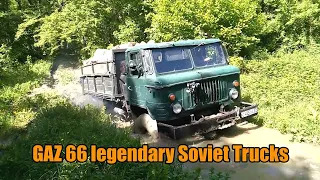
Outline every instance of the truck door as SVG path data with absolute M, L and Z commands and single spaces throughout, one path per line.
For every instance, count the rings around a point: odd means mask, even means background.
M 125 91 L 124 93 L 123 86 L 125 82 L 122 81 L 121 76 L 125 73 L 123 69 L 125 66 L 124 67 L 125 59 L 125 52 L 116 52 L 115 54 L 114 52 L 115 59 L 116 71 L 116 75 L 117 81 L 116 79 L 117 85 L 117 90 L 119 91 L 115 92 L 119 95 L 124 95 Z
M 146 97 L 147 89 L 145 86 L 146 82 L 145 83 L 146 80 L 144 71 L 144 67 L 141 53 L 139 52 L 129 52 L 128 55 L 128 60 L 127 64 L 131 60 L 135 62 L 136 66 L 138 69 L 135 71 L 130 70 L 128 67 L 127 84 L 129 104 L 131 105 L 135 105 L 139 107 L 145 108 Z

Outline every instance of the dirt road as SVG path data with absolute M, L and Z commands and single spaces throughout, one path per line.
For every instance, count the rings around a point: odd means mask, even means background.
M 249 123 L 244 123 L 234 127 L 223 131 L 219 133 L 221 136 L 217 140 L 209 141 L 197 138 L 192 138 L 181 141 L 174 141 L 168 138 L 164 137 L 157 141 L 151 141 L 147 135 L 142 138 L 142 143 L 147 143 L 153 146 L 172 147 L 181 144 L 189 144 L 190 146 L 203 147 L 211 144 L 217 147 L 221 147 L 225 145 L 242 144 L 247 147 L 267 147 L 271 144 L 274 144 L 278 147 L 288 147 L 289 149 L 290 160 L 287 164 L 269 163 L 264 164 L 262 163 L 224 163 L 188 163 L 184 165 L 188 168 L 196 168 L 200 167 L 203 171 L 205 177 L 209 172 L 209 170 L 213 167 L 218 171 L 229 172 L 232 179 L 284 179 L 307 179 L 320 180 L 320 146 L 317 147 L 309 144 L 295 143 L 290 142 L 290 135 L 283 135 L 275 130 L 262 127 L 258 127 Z M 78 105 L 93 104 L 99 107 L 103 106 L 104 103 L 99 99 L 88 96 L 82 96 L 81 88 L 77 81 L 75 81 L 65 85 L 58 84 L 54 86 L 61 94 L 69 98 L 74 104 Z M 80 73 L 81 72 L 77 69 L 72 68 L 69 70 L 73 72 L 77 80 Z M 127 126 L 131 123 L 121 123 L 120 121 L 119 126 Z M 233 152 L 230 152 L 230 158 L 233 159 Z
M 275 130 L 257 126 L 250 123 L 245 122 L 237 126 L 220 132 L 220 137 L 213 141 L 208 141 L 201 138 L 191 138 L 177 142 L 164 137 L 157 141 L 150 140 L 146 137 L 142 139 L 153 146 L 169 147 L 175 147 L 181 144 L 187 144 L 196 147 L 205 147 L 209 144 L 211 144 L 215 147 L 221 147 L 225 145 L 229 145 L 231 150 L 232 144 L 242 144 L 246 147 L 267 147 L 271 144 L 274 144 L 278 147 L 289 147 L 290 162 L 284 164 L 280 163 L 233 163 L 235 162 L 227 163 L 187 163 L 184 165 L 188 168 L 201 168 L 205 177 L 207 176 L 213 166 L 218 171 L 227 172 L 231 175 L 231 179 L 269 179 L 271 178 L 275 180 L 292 179 L 316 180 L 320 179 L 320 148 L 312 145 L 299 143 L 294 143 L 290 142 L 290 135 L 283 135 Z M 235 159 L 232 150 L 230 153 L 230 160 Z

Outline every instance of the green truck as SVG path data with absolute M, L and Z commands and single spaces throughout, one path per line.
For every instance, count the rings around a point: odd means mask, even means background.
M 239 120 L 249 118 L 258 114 L 258 106 L 254 104 L 243 102 L 241 98 L 240 83 L 240 71 L 237 67 L 230 65 L 227 51 L 219 39 L 202 39 L 198 40 L 185 40 L 174 42 L 150 43 L 123 48 L 119 47 L 108 50 L 100 50 L 100 55 L 82 67 L 82 72 L 81 81 L 83 93 L 93 95 L 104 99 L 108 104 L 107 108 L 112 108 L 114 112 L 121 115 L 126 118 L 143 116 L 148 118 L 155 122 L 157 126 L 156 130 L 165 133 L 173 139 L 179 139 L 196 134 L 201 134 L 210 139 L 215 137 L 216 131 L 236 125 Z

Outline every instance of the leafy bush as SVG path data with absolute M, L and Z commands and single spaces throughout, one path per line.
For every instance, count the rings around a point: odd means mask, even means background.
M 260 46 L 265 48 L 272 52 L 279 48 L 283 48 L 290 51 L 304 47 L 308 45 L 313 42 L 319 42 L 319 33 L 320 26 L 319 22 L 320 18 L 320 4 L 318 0 L 315 1 L 311 0 L 294 1 L 280 0 L 262 0 L 261 3 L 261 8 L 268 20 L 264 26 L 264 30 L 261 37 L 262 40 Z
M 245 61 L 242 57 L 238 57 L 234 56 L 232 57 L 230 57 L 230 64 L 238 67 L 239 69 L 240 67 L 241 72 L 242 72 L 246 71 L 245 62 Z
M 9 54 L 11 50 L 11 48 L 4 44 L 1 44 L 0 49 L 0 78 L 2 73 L 3 74 L 11 65 L 13 63 L 10 58 Z
M 277 54 L 264 61 L 256 60 L 247 62 L 246 67 L 250 73 L 242 75 L 242 88 L 245 98 L 250 99 L 254 102 L 259 104 L 260 113 L 255 120 L 261 122 L 268 127 L 279 129 L 282 133 L 294 133 L 294 139 L 303 142 L 307 142 L 320 143 L 320 91 L 319 87 L 320 83 L 320 65 L 319 61 L 320 57 L 319 49 L 318 50 L 313 49 L 308 51 L 303 50 L 288 54 Z
M 35 36 L 38 40 L 35 45 L 42 48 L 47 52 L 52 55 L 67 45 L 76 49 L 79 54 L 83 55 L 83 58 L 89 57 L 97 48 L 105 48 L 112 43 L 118 43 L 127 40 L 141 40 L 144 36 L 143 31 L 139 31 L 145 26 L 144 7 L 143 1 L 139 0 L 131 1 L 93 1 L 89 3 L 83 0 L 69 1 L 58 11 L 55 11 L 44 17 L 40 18 L 41 22 L 38 33 Z
M 34 114 L 32 111 L 33 106 L 30 106 L 30 103 L 34 101 L 28 96 L 34 88 L 37 88 L 49 74 L 49 70 L 51 66 L 51 63 L 43 61 L 38 61 L 37 63 L 33 64 L 27 62 L 26 64 L 19 64 L 19 63 L 8 66 L 2 73 L 0 84 L 0 137 L 6 134 L 12 130 L 12 128 L 17 128 L 22 127 L 28 123 L 32 118 Z
M 181 1 L 177 0 L 173 1 L 167 0 L 157 0 L 152 2 L 152 5 L 154 12 L 150 13 L 149 16 L 151 22 L 151 26 L 147 31 L 152 39 L 159 41 L 168 41 L 184 39 L 204 38 L 206 34 L 211 37 L 219 38 L 225 42 L 230 51 L 234 54 L 239 53 L 242 48 L 247 48 L 254 45 L 259 42 L 258 36 L 262 30 L 266 19 L 264 18 L 263 14 L 259 13 L 259 5 L 258 1 L 246 0 L 239 1 L 227 0 L 221 0 L 213 1 L 209 0 L 201 1 L 194 0 L 188 1 Z

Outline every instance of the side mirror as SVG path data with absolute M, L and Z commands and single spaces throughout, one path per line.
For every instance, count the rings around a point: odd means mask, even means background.
M 135 70 L 137 65 L 136 64 L 133 60 L 130 60 L 129 63 L 129 68 L 133 70 Z

